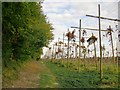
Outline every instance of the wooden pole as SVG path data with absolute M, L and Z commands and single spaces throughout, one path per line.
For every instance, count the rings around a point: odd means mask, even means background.
M 78 73 L 80 70 L 80 62 L 81 58 L 80 60 L 81 56 L 81 40 L 80 42 L 81 38 L 81 20 L 80 18 L 79 25 L 79 52 L 78 65 Z
M 117 58 L 116 56 L 117 67 L 118 69 L 118 49 L 117 47 L 116 52 Z
M 96 54 L 96 50 L 95 41 L 94 44 L 94 52 L 95 58 L 96 68 L 97 70 L 97 63 Z M 94 36 L 93 32 L 92 35 L 93 36 Z
M 77 45 L 75 45 L 75 58 L 77 58 Z
M 100 3 L 98 6 L 98 11 L 99 17 L 98 15 L 99 19 L 98 17 L 99 23 L 99 41 L 100 43 L 99 42 L 100 54 L 100 81 L 102 81 L 102 52 L 101 39 L 101 26 L 100 13 L 101 15 L 100 10 Z
M 81 38 L 81 20 L 80 18 L 79 25 L 79 53 L 78 66 L 78 73 L 80 70 L 80 62 L 81 58 L 80 60 L 81 56 L 81 40 L 80 42 Z
M 68 68 L 68 64 L 69 56 L 69 36 L 68 38 L 68 43 L 67 54 L 67 66 Z M 68 31 L 69 33 L 69 29 L 68 27 Z
M 54 60 L 54 43 L 53 46 L 52 57 Z
M 94 49 L 95 59 L 96 57 L 96 50 L 95 41 L 94 43 Z
M 63 32 L 63 44 L 64 42 L 64 38 L 65 34 Z
M 64 32 L 63 35 L 63 45 L 62 52 L 63 50 L 62 54 L 62 58 L 63 57 L 64 47 Z
M 80 42 L 81 38 L 81 20 L 80 18 L 79 25 L 79 59 L 81 56 L 81 40 Z
M 94 53 L 96 59 L 96 50 L 95 41 L 94 43 Z M 92 35 L 93 36 L 94 36 L 93 32 Z
M 60 38 L 58 38 L 58 48 L 57 49 L 61 48 L 59 46 L 59 42 Z M 59 53 L 58 51 L 57 58 L 59 58 Z
M 63 56 L 64 48 L 64 32 L 63 34 L 63 45 L 62 56 L 62 65 L 63 63 L 63 58 L 64 54 Z
M 112 36 L 112 32 L 110 38 L 111 36 L 111 40 L 112 48 L 113 57 L 113 61 L 115 64 L 114 52 L 113 41 Z

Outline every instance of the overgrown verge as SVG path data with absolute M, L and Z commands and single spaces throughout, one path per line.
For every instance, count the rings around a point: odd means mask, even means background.
M 28 61 L 28 60 L 25 62 L 24 63 L 19 61 L 20 62 L 13 61 L 9 62 L 9 63 L 8 67 L 4 67 L 2 71 L 2 87 L 6 87 L 12 84 L 13 81 L 18 79 L 18 76 L 20 72 L 19 71 L 23 69 L 21 68 L 24 68 L 26 64 Z M 30 59 L 29 61 L 31 61 Z

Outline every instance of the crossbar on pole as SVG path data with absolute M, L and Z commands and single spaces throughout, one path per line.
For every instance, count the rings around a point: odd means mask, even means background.
M 90 30 L 99 31 L 99 29 L 91 28 L 80 28 L 83 29 Z M 78 28 L 79 30 L 79 27 L 73 27 L 73 26 L 70 28 Z M 106 30 L 100 30 L 103 31 L 108 31 Z
M 95 16 L 91 15 L 87 15 L 85 16 L 91 17 L 103 19 L 109 20 L 116 21 L 120 22 L 120 20 L 119 19 L 115 19 L 103 17 Z

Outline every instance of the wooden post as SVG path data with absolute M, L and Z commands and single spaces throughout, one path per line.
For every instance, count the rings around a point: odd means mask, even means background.
M 63 44 L 64 42 L 64 38 L 65 34 L 63 32 Z
M 79 59 L 81 56 L 81 40 L 80 42 L 81 38 L 81 20 L 80 18 L 79 25 Z
M 117 58 L 116 56 L 117 67 L 118 69 L 118 47 L 116 50 Z
M 95 41 L 94 43 L 94 49 L 95 59 L 96 57 L 96 50 Z
M 96 50 L 95 41 L 94 43 L 94 53 L 96 59 Z M 93 32 L 92 35 L 93 36 L 94 36 Z
M 77 58 L 77 45 L 75 45 L 75 58 Z
M 96 50 L 95 41 L 94 44 L 94 52 L 95 58 L 96 68 L 97 70 L 97 63 L 96 54 Z M 92 35 L 93 36 L 94 36 L 93 32 Z
M 67 66 L 68 68 L 68 64 L 69 56 L 69 36 L 68 38 L 68 43 L 67 54 Z M 68 27 L 68 31 L 69 33 L 69 29 Z
M 52 58 L 54 61 L 54 45 L 53 43 L 53 47 L 52 51 L 53 49 L 52 54 Z
M 80 70 L 80 62 L 81 58 L 80 60 L 81 56 L 81 40 L 80 42 L 81 38 L 81 20 L 80 18 L 79 25 L 79 52 L 78 65 L 78 73 Z
M 102 81 L 102 52 L 101 39 L 101 26 L 100 13 L 101 15 L 100 10 L 100 3 L 98 6 L 98 11 L 99 17 L 98 15 L 99 19 L 98 17 L 99 23 L 99 41 L 100 43 L 99 42 L 100 54 L 100 81 Z
M 111 40 L 112 48 L 113 58 L 112 56 L 113 59 L 114 64 L 115 63 L 114 52 L 113 42 L 112 35 L 112 31 L 110 36 Z
M 63 58 L 64 54 L 63 56 L 64 48 L 64 32 L 63 34 L 63 45 L 62 56 L 62 65 L 63 63 Z

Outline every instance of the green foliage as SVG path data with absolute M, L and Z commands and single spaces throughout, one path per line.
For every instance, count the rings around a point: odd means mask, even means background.
M 41 74 L 40 72 L 40 87 L 43 88 L 58 88 L 59 86 L 59 85 L 56 81 L 56 76 L 55 78 L 54 74 L 52 74 L 50 70 L 48 69 L 50 68 L 44 68 L 45 72 L 44 70 Z
M 52 29 L 52 25 L 48 22 L 47 23 L 46 17 L 43 13 L 41 8 L 42 8 L 41 4 L 36 2 L 3 2 L 2 5 L 2 40 L 3 38 L 2 47 L 3 45 L 2 49 L 3 59 L 4 66 L 7 66 L 9 62 L 10 61 L 14 59 L 14 60 L 19 61 L 17 60 L 26 61 L 24 60 L 31 58 L 35 58 L 33 59 L 39 58 L 42 53 L 42 47 L 47 46 L 49 42 L 53 37 L 52 37 L 53 35 L 51 31 L 50 30 Z

